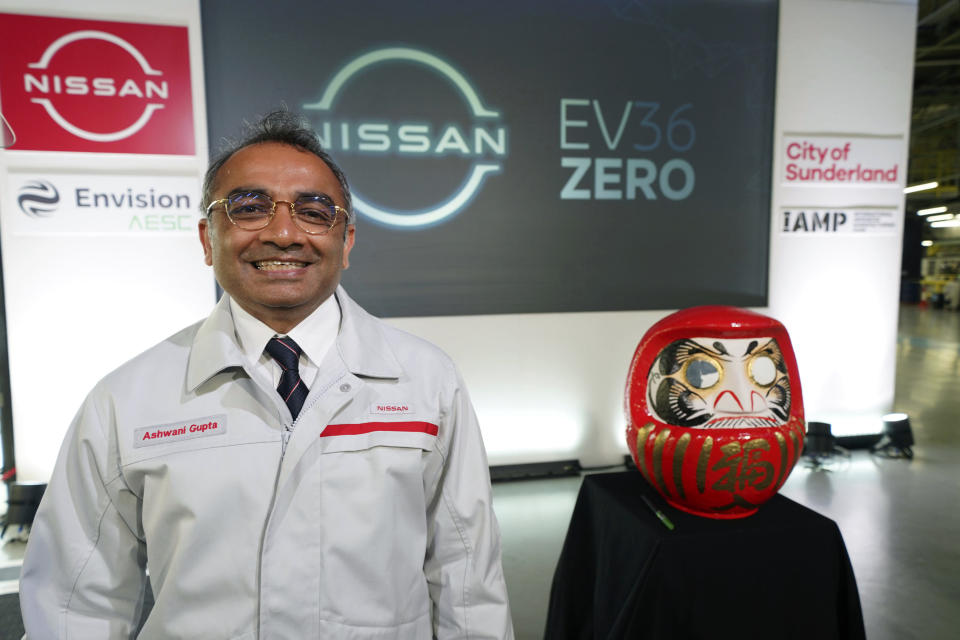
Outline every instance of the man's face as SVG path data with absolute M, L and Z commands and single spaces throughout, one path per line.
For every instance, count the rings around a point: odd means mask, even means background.
M 255 231 L 241 229 L 230 222 L 222 206 L 215 207 L 209 220 L 203 218 L 198 225 L 206 264 L 213 266 L 216 277 L 221 286 L 240 306 L 275 330 L 285 333 L 306 317 L 334 292 L 340 280 L 342 270 L 349 266 L 348 258 L 354 242 L 354 226 L 348 226 L 345 236 L 343 226 L 346 222 L 341 215 L 336 225 L 325 235 L 309 235 L 295 225 L 287 204 L 279 204 L 269 226 Z M 214 200 L 238 191 L 253 191 L 265 193 L 274 199 L 292 202 L 302 195 L 328 195 L 339 206 L 345 205 L 339 182 L 326 164 L 317 156 L 280 143 L 262 143 L 243 148 L 230 157 L 217 174 L 213 190 Z

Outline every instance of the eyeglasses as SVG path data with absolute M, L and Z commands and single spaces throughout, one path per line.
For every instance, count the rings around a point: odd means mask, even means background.
M 222 204 L 230 222 L 241 229 L 254 231 L 267 227 L 273 219 L 278 204 L 283 203 L 289 206 L 292 219 L 298 228 L 311 235 L 324 235 L 337 223 L 338 215 L 342 213 L 345 219 L 349 219 L 347 210 L 330 202 L 328 196 L 302 196 L 293 202 L 281 200 L 274 201 L 269 195 L 256 192 L 241 192 L 213 202 L 207 207 L 206 213 L 208 217 L 215 206 Z

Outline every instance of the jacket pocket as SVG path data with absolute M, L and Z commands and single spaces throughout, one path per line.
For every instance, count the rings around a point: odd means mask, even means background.
M 429 459 L 436 455 L 435 438 L 426 425 L 416 425 L 418 431 L 381 429 L 368 423 L 360 423 L 317 438 L 322 451 L 312 466 L 309 488 L 301 487 L 298 496 L 309 502 L 315 528 L 312 534 L 318 566 L 320 619 L 324 624 L 343 625 L 344 632 L 321 637 L 352 638 L 421 638 L 419 620 L 425 616 L 429 627 L 430 600 L 423 565 L 427 550 L 429 497 L 425 486 L 424 473 Z
M 429 640 L 433 639 L 432 623 L 428 612 L 413 620 L 388 627 L 375 627 L 347 624 L 321 619 L 319 638 L 335 638 L 339 640 Z
M 320 450 L 324 453 L 358 451 L 380 446 L 417 448 L 428 451 L 434 449 L 439 429 L 436 420 L 407 420 L 403 421 L 368 421 L 346 422 L 327 425 L 319 436 Z

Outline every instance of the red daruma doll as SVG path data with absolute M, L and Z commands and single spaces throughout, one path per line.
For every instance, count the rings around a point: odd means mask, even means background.
M 738 518 L 751 515 L 780 489 L 803 450 L 804 423 L 800 382 L 791 342 L 783 324 L 769 317 L 739 308 L 723 306 L 702 306 L 679 311 L 659 321 L 644 334 L 631 363 L 626 387 L 627 441 L 634 461 L 645 479 L 673 506 L 696 515 L 714 518 Z

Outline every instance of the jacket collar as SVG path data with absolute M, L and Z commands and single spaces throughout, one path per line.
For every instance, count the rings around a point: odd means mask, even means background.
M 402 369 L 383 333 L 380 321 L 368 313 L 348 296 L 342 286 L 338 286 L 335 294 L 341 310 L 341 324 L 336 343 L 337 350 L 347 368 L 356 376 L 392 379 L 401 377 Z M 228 295 L 224 294 L 210 315 L 199 327 L 193 341 L 187 367 L 187 388 L 191 392 L 215 375 L 227 369 L 244 366 L 245 359 L 235 331 Z
M 218 302 L 211 313 L 198 329 L 192 344 L 187 367 L 187 389 L 191 392 L 218 373 L 226 369 L 243 366 L 244 356 L 236 334 L 228 297 L 225 293 Z
M 347 367 L 352 373 L 358 376 L 391 379 L 399 378 L 403 370 L 384 334 L 382 322 L 367 312 L 349 297 L 342 286 L 338 286 L 335 294 L 340 305 L 342 316 L 340 329 L 336 343 L 339 353 Z

